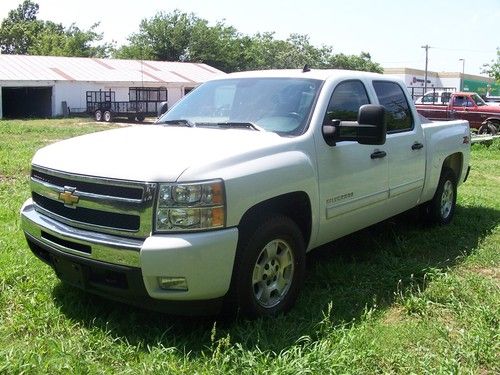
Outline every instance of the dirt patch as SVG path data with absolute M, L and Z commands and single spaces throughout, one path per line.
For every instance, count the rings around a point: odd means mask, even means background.
M 484 276 L 486 276 L 493 279 L 498 283 L 500 283 L 500 268 L 474 268 L 470 270 Z
M 399 323 L 407 319 L 407 317 L 404 312 L 403 308 L 399 307 L 394 307 L 387 311 L 384 315 L 382 319 L 383 324 L 391 325 Z

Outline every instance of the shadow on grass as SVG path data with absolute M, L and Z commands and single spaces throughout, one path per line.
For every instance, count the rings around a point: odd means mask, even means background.
M 425 289 L 424 274 L 444 270 L 459 263 L 475 249 L 480 241 L 500 222 L 500 211 L 487 208 L 458 206 L 454 223 L 444 227 L 428 227 L 417 222 L 418 217 L 414 211 L 393 218 L 318 248 L 308 256 L 308 270 L 305 284 L 297 305 L 289 314 L 277 318 L 250 322 L 242 320 L 225 320 L 218 318 L 191 318 L 175 317 L 143 310 L 103 299 L 62 284 L 58 285 L 53 292 L 55 302 L 67 317 L 93 329 L 99 328 L 115 339 L 122 340 L 145 350 L 152 346 L 175 347 L 182 353 L 190 352 L 195 356 L 202 351 L 214 347 L 214 324 L 216 324 L 215 340 L 229 335 L 232 343 L 240 343 L 244 349 L 251 349 L 257 346 L 262 350 L 271 350 L 277 353 L 293 345 L 303 336 L 317 338 L 320 323 L 328 310 L 328 304 L 332 304 L 329 319 L 333 324 L 354 323 L 361 319 L 366 309 L 376 305 L 380 312 L 395 303 L 398 291 L 410 287 Z

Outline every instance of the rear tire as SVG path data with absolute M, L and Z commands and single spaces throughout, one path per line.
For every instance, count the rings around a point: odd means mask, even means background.
M 103 115 L 103 120 L 106 122 L 112 122 L 113 118 L 113 117 L 110 111 L 105 111 Z
M 143 122 L 145 120 L 145 116 L 143 115 L 137 115 L 136 118 L 138 122 Z
M 95 121 L 99 122 L 102 121 L 103 117 L 102 112 L 101 110 L 96 110 L 94 113 L 94 115 Z
M 496 135 L 497 133 L 497 128 L 494 123 L 488 122 L 484 124 L 478 129 L 478 134 L 485 134 Z
M 449 167 L 443 167 L 437 189 L 433 198 L 426 206 L 424 206 L 426 217 L 428 221 L 434 224 L 444 225 L 449 224 L 452 220 L 455 212 L 457 193 L 457 185 L 455 173 Z
M 273 215 L 262 221 L 248 236 L 242 235 L 243 239 L 238 247 L 233 274 L 232 293 L 235 297 L 235 301 L 241 313 L 248 318 L 255 318 L 273 316 L 286 312 L 292 308 L 295 303 L 303 283 L 305 272 L 305 247 L 301 231 L 295 223 L 287 217 L 278 215 Z

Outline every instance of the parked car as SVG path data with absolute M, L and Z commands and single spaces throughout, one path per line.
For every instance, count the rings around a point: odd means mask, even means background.
M 450 120 L 461 119 L 469 121 L 470 127 L 478 130 L 478 134 L 496 134 L 500 126 L 500 107 L 486 104 L 482 98 L 478 94 L 469 92 L 457 92 L 451 94 L 450 99 L 447 103 L 420 103 L 416 104 L 417 111 L 425 117 L 431 120 Z
M 433 223 L 449 224 L 454 216 L 458 185 L 466 181 L 470 168 L 469 124 L 464 120 L 422 123 L 403 82 L 379 74 L 330 70 L 286 70 L 234 73 L 205 83 L 187 95 L 151 126 L 123 128 L 73 138 L 40 149 L 31 161 L 31 196 L 21 208 L 22 227 L 33 254 L 52 267 L 61 280 L 90 292 L 147 308 L 186 314 L 218 312 L 223 304 L 237 309 L 247 317 L 273 316 L 288 311 L 294 304 L 304 281 L 306 253 L 326 243 L 418 206 Z
M 446 104 L 449 102 L 452 92 L 450 91 L 436 90 L 432 90 L 434 91 L 429 91 L 427 92 L 422 96 L 416 99 L 415 102 L 416 105 L 423 104 Z

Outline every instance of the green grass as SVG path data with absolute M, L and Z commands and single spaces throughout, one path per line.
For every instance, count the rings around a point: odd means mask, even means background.
M 0 374 L 35 373 L 131 373 L 203 374 L 226 373 L 249 374 L 262 373 L 299 374 L 348 373 L 394 373 L 405 374 L 466 373 L 491 374 L 500 372 L 500 278 L 499 274 L 500 246 L 500 144 L 498 140 L 489 146 L 473 145 L 472 171 L 468 182 L 459 188 L 459 200 L 454 223 L 445 227 L 428 227 L 418 223 L 413 212 L 384 222 L 318 249 L 309 256 L 307 280 L 297 305 L 288 315 L 274 319 L 253 321 L 180 318 L 142 310 L 101 299 L 60 283 L 51 269 L 31 255 L 19 227 L 19 208 L 29 195 L 28 178 L 30 158 L 39 147 L 57 140 L 106 128 L 75 120 L 0 121 Z

